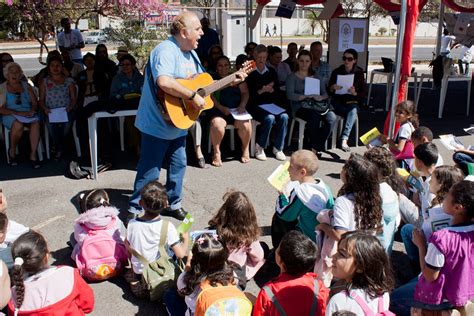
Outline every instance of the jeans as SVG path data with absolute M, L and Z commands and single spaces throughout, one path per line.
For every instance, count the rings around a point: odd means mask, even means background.
M 185 302 L 184 297 L 179 296 L 176 289 L 174 288 L 170 288 L 165 291 L 163 298 L 163 301 L 166 307 L 169 314 L 169 315 L 174 316 L 184 316 L 187 310 L 187 306 Z
M 341 136 L 341 140 L 346 140 L 348 139 L 351 132 L 353 126 L 357 117 L 358 108 L 357 104 L 353 103 L 354 104 L 345 104 L 338 102 L 333 102 L 334 109 L 336 114 L 344 118 L 345 119 L 345 123 Z
M 414 300 L 415 287 L 418 281 L 418 277 L 416 277 L 407 283 L 399 287 L 392 292 L 390 296 L 390 311 L 394 312 L 398 316 L 410 316 L 410 308 L 415 307 L 424 309 L 432 311 L 439 311 L 452 309 L 454 307 L 449 302 L 445 302 L 438 305 L 425 304 Z
M 283 113 L 276 115 L 270 114 L 261 108 L 257 108 L 251 113 L 254 118 L 261 123 L 261 127 L 260 134 L 257 138 L 257 142 L 260 147 L 265 148 L 269 145 L 269 137 L 272 128 L 275 124 L 276 136 L 274 143 L 274 147 L 280 151 L 284 149 L 284 143 L 287 132 L 287 128 L 289 117 L 287 113 Z
M 297 111 L 296 116 L 303 119 L 307 122 L 307 130 L 310 131 L 310 148 L 319 151 L 323 151 L 325 148 L 325 144 L 336 122 L 337 118 L 334 112 L 330 111 L 326 114 L 322 116 L 318 114 L 314 111 L 310 109 L 305 108 L 301 108 Z M 320 127 L 321 122 L 324 124 Z
M 166 188 L 168 195 L 169 204 L 172 210 L 181 208 L 183 178 L 185 173 L 187 161 L 185 148 L 186 146 L 186 136 L 170 140 L 158 138 L 145 133 L 141 133 L 141 149 L 140 158 L 137 168 L 137 173 L 134 185 L 134 191 L 129 201 L 129 206 L 141 211 L 139 204 L 140 196 L 140 190 L 147 184 L 152 181 L 159 179 L 161 169 L 165 160 L 170 162 L 167 172 Z
M 414 244 L 412 240 L 413 232 L 415 228 L 415 226 L 411 224 L 407 224 L 402 227 L 402 228 L 400 233 L 405 247 L 405 249 L 410 260 L 417 262 L 418 262 L 419 258 L 418 247 Z
M 465 154 L 467 153 L 455 152 L 453 156 L 453 161 L 458 165 L 465 175 L 468 175 L 469 173 L 468 167 L 468 163 L 474 163 L 474 157 L 473 155 Z

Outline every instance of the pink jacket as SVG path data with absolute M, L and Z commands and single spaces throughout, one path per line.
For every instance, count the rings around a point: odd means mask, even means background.
M 258 240 L 253 242 L 250 246 L 243 246 L 239 248 L 232 250 L 229 256 L 229 260 L 236 263 L 241 266 L 245 265 L 246 269 L 246 276 L 247 280 L 252 279 L 257 272 L 264 263 L 264 252 Z
M 125 236 L 124 234 L 125 230 L 122 223 L 118 217 L 118 210 L 114 207 L 101 206 L 97 208 L 91 209 L 82 214 L 75 220 L 74 229 L 74 237 L 77 242 L 71 256 L 74 260 L 87 234 L 88 230 L 100 230 L 107 229 L 108 233 L 118 242 L 123 243 Z

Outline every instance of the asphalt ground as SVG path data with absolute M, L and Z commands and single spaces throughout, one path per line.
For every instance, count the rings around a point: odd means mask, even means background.
M 132 154 L 119 152 L 118 132 L 110 140 L 114 149 L 112 160 L 114 167 L 110 170 L 100 174 L 98 181 L 88 180 L 72 180 L 63 176 L 68 162 L 67 158 L 58 162 L 46 161 L 41 169 L 35 170 L 25 161 L 21 161 L 18 167 L 7 167 L 3 144 L 0 145 L 0 185 L 8 199 L 8 215 L 12 219 L 39 231 L 46 237 L 52 255 L 50 264 L 73 264 L 69 258 L 71 250 L 66 244 L 72 231 L 74 219 L 78 217 L 77 198 L 82 191 L 98 188 L 105 188 L 110 194 L 111 202 L 121 210 L 122 217 L 126 215 L 127 201 L 131 193 L 135 176 L 136 158 Z M 268 183 L 266 179 L 281 162 L 271 157 L 264 162 L 253 159 L 247 164 L 241 164 L 238 160 L 239 154 L 225 150 L 224 155 L 224 165 L 219 168 L 211 166 L 207 169 L 196 169 L 191 147 L 191 141 L 188 137 L 188 157 L 189 163 L 184 180 L 183 204 L 185 209 L 193 214 L 195 219 L 193 229 L 202 229 L 222 203 L 222 196 L 231 188 L 243 191 L 248 195 L 255 207 L 259 223 L 263 232 L 261 239 L 271 245 L 269 230 L 277 193 Z M 465 91 L 461 83 L 450 85 L 446 102 L 446 113 L 443 119 L 436 119 L 438 91 L 432 90 L 428 85 L 423 93 L 419 108 L 421 123 L 432 128 L 435 135 L 450 133 L 458 135 L 465 144 L 474 144 L 474 136 L 467 136 L 461 129 L 474 123 L 474 115 L 465 116 Z M 92 315 L 146 315 L 153 314 L 164 315 L 163 309 L 156 303 L 135 299 L 122 279 L 91 284 L 94 291 L 96 302 Z M 317 176 L 322 178 L 336 194 L 341 185 L 340 174 L 343 163 L 350 155 L 338 149 L 332 149 L 323 154 Z M 361 134 L 374 126 L 382 127 L 385 114 L 375 109 L 383 107 L 385 86 L 377 84 L 374 89 L 373 108 L 365 108 L 359 113 Z M 395 242 L 392 260 L 399 283 L 407 281 L 412 275 L 404 254 L 404 248 L 400 242 Z M 446 164 L 451 164 L 451 153 L 435 140 Z M 258 288 L 254 282 L 249 282 L 247 290 L 254 294 L 258 294 Z M 352 148 L 352 152 L 364 153 L 365 147 Z M 294 150 L 295 142 L 286 152 Z M 165 177 L 165 170 L 160 177 L 163 182 Z M 69 147 L 73 153 L 73 144 Z M 206 154 L 207 162 L 211 158 Z M 204 138 L 203 144 L 208 144 Z

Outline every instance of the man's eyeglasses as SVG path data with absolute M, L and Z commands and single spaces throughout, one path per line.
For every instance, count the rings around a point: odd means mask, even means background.
M 22 93 L 19 92 L 15 93 L 15 95 L 16 99 L 15 97 L 15 103 L 16 105 L 20 105 L 22 103 L 21 98 L 21 94 Z
M 343 56 L 342 59 L 343 61 L 347 61 L 351 62 L 355 60 L 354 59 L 353 57 L 349 57 Z

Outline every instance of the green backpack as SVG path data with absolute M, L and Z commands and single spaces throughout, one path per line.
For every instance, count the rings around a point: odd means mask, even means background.
M 165 244 L 167 239 L 167 236 L 169 221 L 163 220 L 160 236 L 159 250 L 160 258 L 153 262 L 149 262 L 135 250 L 131 247 L 129 248 L 131 252 L 144 266 L 142 273 L 142 282 L 148 290 L 150 294 L 150 299 L 153 301 L 161 299 L 167 289 L 175 286 L 178 276 L 184 269 L 184 264 L 180 259 L 178 264 L 169 256 L 165 248 Z

